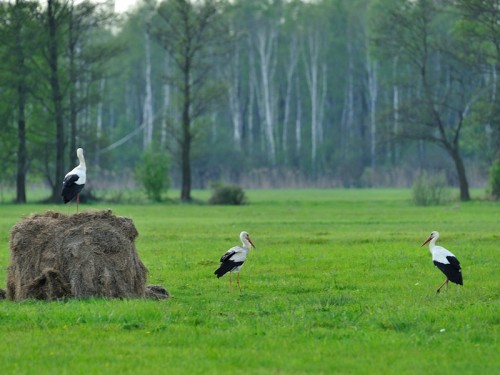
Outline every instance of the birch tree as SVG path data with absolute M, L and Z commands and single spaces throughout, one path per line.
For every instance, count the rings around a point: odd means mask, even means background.
M 161 129 L 160 140 L 160 149 L 162 150 L 166 149 L 167 144 L 168 130 L 168 125 L 171 119 L 171 88 L 168 82 L 165 80 L 162 85 L 163 99 L 163 124 Z M 164 69 L 164 75 L 168 77 L 170 70 L 170 63 L 168 54 L 165 54 Z
M 284 102 L 284 110 L 282 132 L 282 142 L 283 152 L 285 156 L 285 162 L 288 154 L 289 130 L 291 119 L 291 110 L 293 97 L 292 96 L 294 85 L 294 78 L 297 73 L 298 57 L 298 44 L 296 35 L 291 35 L 288 47 L 288 58 L 285 63 L 286 79 L 286 90 Z
M 323 139 L 322 118 L 326 93 L 326 84 L 327 80 L 326 73 L 326 65 L 320 61 L 320 51 L 322 47 L 318 30 L 312 30 L 307 33 L 304 45 L 303 57 L 306 80 L 309 91 L 311 107 L 310 109 L 311 135 L 311 165 L 314 175 L 317 168 L 317 161 L 318 143 Z
M 241 100 L 241 77 L 240 54 L 240 48 L 237 43 L 234 47 L 233 57 L 230 62 L 227 80 L 228 80 L 228 88 L 229 108 L 233 132 L 233 139 L 236 148 L 242 148 L 243 117 Z
M 369 99 L 369 112 L 370 134 L 370 157 L 372 169 L 376 166 L 376 161 L 377 131 L 377 123 L 376 116 L 378 93 L 378 66 L 377 61 L 373 60 L 369 52 L 367 52 L 366 63 L 368 93 Z M 367 51 L 369 51 L 369 47 L 367 47 Z
M 300 159 L 302 151 L 302 106 L 303 106 L 299 80 L 297 75 L 295 80 L 296 94 L 296 106 L 295 106 L 297 113 L 296 112 L 295 129 L 295 156 L 296 154 L 295 161 L 295 165 L 300 167 Z
M 146 150 L 150 148 L 153 138 L 153 116 L 154 118 L 153 109 L 153 101 L 152 86 L 151 77 L 152 73 L 151 58 L 151 49 L 149 33 L 144 32 L 145 56 L 145 69 L 144 73 L 145 77 L 145 91 L 143 107 L 143 111 L 142 124 L 144 125 L 143 144 L 143 150 Z
M 275 166 L 276 160 L 275 123 L 276 114 L 275 109 L 276 98 L 274 84 L 274 78 L 276 63 L 276 46 L 278 33 L 276 27 L 272 25 L 262 25 L 256 30 L 255 41 L 254 41 L 258 59 L 257 69 L 260 73 L 258 84 L 259 92 L 258 96 L 259 100 L 259 105 L 263 113 L 264 127 L 264 134 L 267 145 L 266 148 L 271 166 Z
M 341 118 L 341 129 L 340 140 L 341 155 L 344 160 L 348 160 L 350 156 L 351 146 L 352 130 L 354 126 L 355 115 L 354 114 L 354 77 L 355 73 L 354 64 L 354 59 L 352 49 L 352 42 L 348 33 L 347 44 L 347 73 L 346 82 L 344 90 L 344 96 L 342 113 Z
M 393 123 L 392 128 L 392 134 L 395 135 L 399 133 L 400 123 L 400 99 L 401 91 L 400 86 L 397 81 L 398 71 L 399 65 L 398 63 L 400 58 L 396 55 L 393 59 L 392 70 L 392 116 Z M 394 137 L 391 137 L 391 151 L 392 163 L 396 164 L 400 157 L 399 148 Z

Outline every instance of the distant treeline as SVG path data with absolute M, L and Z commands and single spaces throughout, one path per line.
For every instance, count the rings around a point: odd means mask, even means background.
M 145 150 L 168 153 L 172 184 L 182 188 L 181 199 L 190 200 L 190 187 L 206 187 L 212 182 L 221 181 L 250 187 L 317 186 L 409 186 L 418 170 L 445 173 L 449 183 L 460 187 L 460 198 L 467 201 L 470 181 L 479 186 L 486 181 L 489 168 L 500 155 L 500 99 L 498 75 L 500 64 L 500 2 L 488 0 L 435 1 L 431 0 L 327 0 L 323 1 L 245 0 L 227 1 L 145 0 L 127 14 L 115 14 L 112 1 L 0 1 L 0 183 L 17 185 L 17 202 L 26 201 L 26 181 L 43 180 L 52 186 L 53 199 L 57 199 L 63 175 L 75 162 L 75 149 L 82 146 L 86 153 L 90 184 L 131 178 L 135 165 Z

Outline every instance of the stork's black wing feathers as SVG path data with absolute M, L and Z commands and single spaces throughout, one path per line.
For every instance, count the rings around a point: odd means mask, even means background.
M 76 174 L 72 174 L 66 176 L 63 181 L 63 188 L 61 194 L 63 198 L 64 203 L 67 203 L 75 198 L 82 190 L 85 184 L 76 184 L 76 182 L 80 177 Z
M 447 256 L 446 258 L 450 263 L 452 266 L 458 270 L 462 269 L 461 268 L 460 263 L 456 257 L 452 256 Z
M 236 252 L 235 250 L 230 250 L 225 253 L 225 255 L 224 253 L 220 259 L 221 264 L 222 263 L 230 259 Z
M 66 176 L 63 181 L 63 185 L 64 187 L 68 187 L 75 183 L 79 178 L 80 177 L 76 174 L 73 174 Z
M 444 264 L 437 261 L 434 261 L 435 266 L 439 268 L 446 276 L 449 280 L 456 284 L 463 285 L 463 282 L 461 270 L 458 260 L 456 258 L 448 256 L 447 258 L 450 263 L 448 264 Z
M 214 272 L 215 276 L 216 274 L 218 279 L 228 272 L 230 272 L 235 268 L 242 265 L 245 262 L 234 262 L 230 260 L 226 260 L 225 262 L 221 263 L 220 267 L 216 270 Z

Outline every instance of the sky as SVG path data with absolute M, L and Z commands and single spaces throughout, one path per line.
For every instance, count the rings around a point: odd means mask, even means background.
M 134 6 L 135 4 L 139 2 L 139 0 L 115 0 L 115 11 L 120 13 L 123 12 L 127 11 L 130 7 Z

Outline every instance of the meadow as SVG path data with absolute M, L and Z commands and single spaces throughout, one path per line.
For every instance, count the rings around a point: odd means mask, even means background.
M 164 301 L 95 299 L 48 302 L 30 300 L 22 302 L 0 301 L 0 360 L 2 374 L 379 374 L 500 374 L 499 344 L 500 304 L 500 284 L 498 255 L 500 240 L 500 203 L 480 199 L 481 191 L 475 191 L 473 200 L 465 203 L 455 202 L 445 206 L 418 207 L 411 204 L 411 190 L 340 190 L 252 190 L 247 192 L 250 204 L 243 206 L 212 206 L 205 204 L 131 204 L 81 205 L 82 210 L 111 208 L 115 214 L 132 218 L 139 232 L 136 244 L 140 258 L 149 270 L 149 284 L 162 284 L 174 297 Z M 9 262 L 8 239 L 10 229 L 22 216 L 51 209 L 67 213 L 76 211 L 74 206 L 28 204 L 24 205 L 0 204 L 0 288 L 5 288 L 6 270 Z M 258 249 L 251 251 L 241 273 L 242 293 L 230 290 L 227 276 L 217 279 L 213 274 L 221 254 L 238 243 L 240 230 L 249 231 Z M 463 267 L 464 287 L 452 284 L 437 295 L 434 290 L 444 281 L 444 275 L 434 266 L 427 246 L 419 248 L 433 229 L 442 234 L 438 243 L 456 254 Z M 205 202 L 210 192 L 196 191 L 192 195 Z

